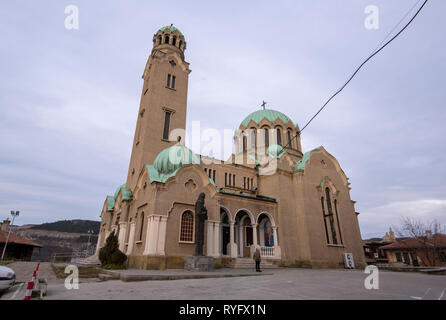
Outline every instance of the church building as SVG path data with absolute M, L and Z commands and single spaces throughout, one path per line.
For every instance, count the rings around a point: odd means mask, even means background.
M 344 253 L 351 253 L 356 267 L 363 267 L 365 263 L 357 212 L 350 197 L 350 184 L 338 161 L 322 147 L 302 153 L 299 127 L 291 118 L 277 110 L 262 108 L 246 116 L 238 126 L 234 137 L 235 151 L 230 158 L 220 161 L 195 154 L 183 144 L 186 122 L 189 63 L 185 61 L 186 38 L 175 26 L 171 25 L 159 29 L 153 37 L 153 48 L 142 75 L 143 85 L 127 178 L 124 184 L 119 186 L 113 196 L 107 196 L 103 205 L 97 251 L 103 246 L 108 235 L 113 231 L 118 237 L 120 250 L 128 255 L 128 267 L 150 269 L 183 268 L 185 257 L 193 255 L 195 247 L 195 203 L 200 193 L 204 192 L 208 218 L 205 223 L 204 242 L 204 254 L 213 257 L 216 267 L 251 258 L 256 249 L 260 249 L 262 260 L 281 266 L 298 267 L 321 267 L 344 268 Z

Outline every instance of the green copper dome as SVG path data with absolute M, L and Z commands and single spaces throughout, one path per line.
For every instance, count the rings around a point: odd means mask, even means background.
M 180 30 L 172 25 L 168 26 L 165 26 L 161 28 L 160 27 L 160 31 L 164 32 L 167 28 L 168 29 L 172 32 L 177 31 L 181 36 L 183 35 Z
M 183 165 L 195 163 L 196 164 L 200 164 L 198 157 L 189 149 L 186 147 L 176 145 L 165 149 L 159 153 L 154 162 L 154 167 L 159 173 L 163 174 L 167 174 L 172 173 L 183 166 Z
M 279 145 L 275 144 L 273 144 L 268 148 L 266 153 L 271 157 L 274 158 L 281 158 L 285 152 L 284 151 L 283 147 Z
M 241 125 L 246 128 L 249 124 L 251 120 L 258 124 L 264 119 L 266 118 L 268 121 L 273 122 L 277 119 L 279 119 L 285 124 L 291 121 L 291 123 L 292 123 L 291 119 L 284 114 L 280 112 L 275 110 L 266 109 L 264 110 L 259 110 L 250 114 L 242 121 Z

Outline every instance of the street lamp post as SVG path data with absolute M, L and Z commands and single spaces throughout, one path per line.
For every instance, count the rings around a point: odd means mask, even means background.
M 19 211 L 11 211 L 11 215 L 13 216 L 11 225 L 9 226 L 9 230 L 5 244 L 3 250 L 1 258 L 2 261 L 4 258 L 4 254 L 5 256 L 6 249 L 10 235 L 11 231 L 11 227 L 14 223 L 15 217 L 18 216 L 19 216 Z

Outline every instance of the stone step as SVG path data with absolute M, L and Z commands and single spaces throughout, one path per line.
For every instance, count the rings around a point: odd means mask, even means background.
M 255 264 L 254 260 L 247 258 L 237 258 L 227 263 L 226 267 L 230 268 L 245 269 L 255 268 Z M 270 269 L 280 268 L 278 266 L 268 261 L 262 261 L 260 265 L 261 268 Z

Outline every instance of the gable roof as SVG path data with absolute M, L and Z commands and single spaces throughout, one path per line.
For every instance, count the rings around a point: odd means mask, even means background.
M 387 245 L 380 247 L 380 249 L 388 250 L 416 248 L 421 248 L 430 247 L 434 246 L 434 242 L 437 247 L 446 248 L 446 234 L 433 234 L 433 240 L 428 240 L 425 244 L 426 237 L 422 237 L 422 239 L 410 238 L 400 241 Z
M 11 233 L 8 240 L 8 244 L 14 243 L 16 244 L 27 245 L 35 247 L 39 247 L 41 248 L 42 246 L 29 240 L 16 235 L 12 233 Z M 0 231 L 0 243 L 5 243 L 8 235 L 8 232 L 2 231 Z

